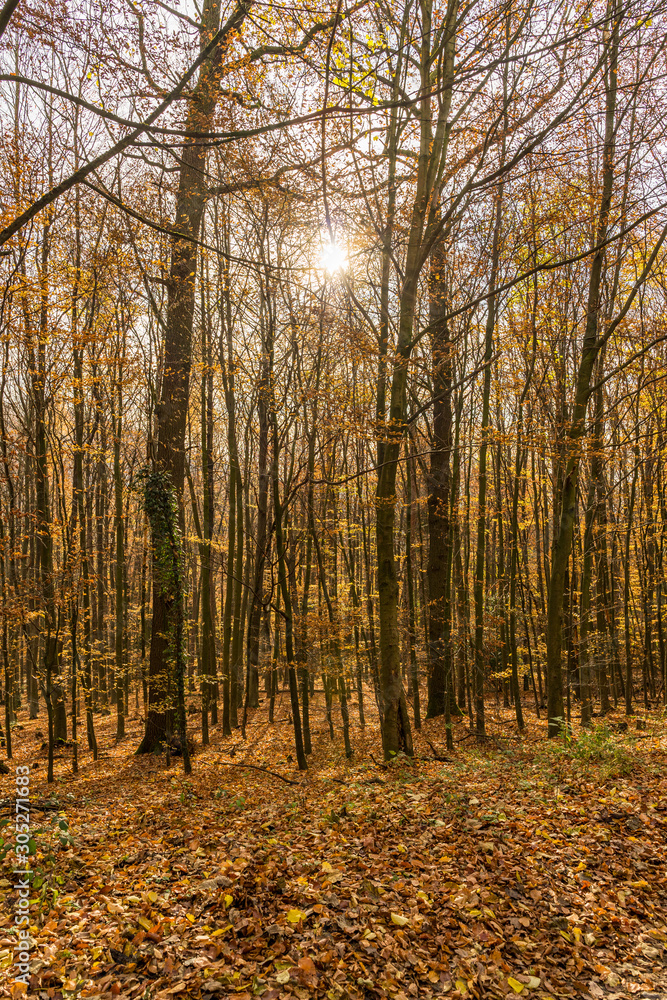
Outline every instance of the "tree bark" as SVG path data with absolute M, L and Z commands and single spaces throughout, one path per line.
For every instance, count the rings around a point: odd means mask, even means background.
M 173 229 L 186 238 L 172 237 L 166 325 L 164 337 L 164 364 L 160 402 L 156 408 L 158 429 L 157 464 L 170 478 L 180 504 L 182 500 L 185 472 L 185 437 L 192 355 L 192 343 L 197 255 L 196 239 L 199 235 L 207 193 L 207 145 L 200 141 L 186 140 L 182 150 Z M 149 702 L 145 734 L 137 753 L 150 753 L 164 740 L 170 721 L 171 707 L 166 704 L 167 632 L 178 625 L 164 601 L 160 586 L 154 582 L 152 630 L 149 670 Z M 205 133 L 211 129 L 218 97 L 222 55 L 227 39 L 242 26 L 250 4 L 242 4 L 236 8 L 218 45 L 200 68 L 198 80 L 190 98 L 186 123 L 186 130 Z M 202 52 L 220 25 L 220 4 L 212 0 L 205 0 L 201 41 Z

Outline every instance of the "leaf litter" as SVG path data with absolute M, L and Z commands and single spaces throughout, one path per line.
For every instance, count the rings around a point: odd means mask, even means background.
M 33 867 L 44 881 L 31 897 L 31 992 L 43 998 L 94 997 L 299 1000 L 312 997 L 408 1000 L 414 997 L 578 997 L 607 998 L 664 996 L 667 989 L 667 726 L 656 716 L 647 716 L 648 729 L 638 737 L 605 731 L 589 754 L 586 733 L 569 746 L 545 742 L 543 725 L 533 720 L 519 738 L 507 713 L 497 713 L 497 736 L 478 749 L 459 722 L 447 764 L 433 758 L 433 745 L 445 747 L 444 722 L 432 719 L 415 737 L 416 757 L 383 765 L 376 756 L 380 733 L 371 725 L 355 733 L 354 760 L 347 763 L 341 742 L 316 733 L 309 772 L 301 776 L 291 760 L 291 735 L 287 720 L 268 728 L 261 709 L 254 716 L 247 743 L 217 737 L 196 755 L 191 780 L 159 758 L 132 756 L 140 730 L 136 721 L 126 740 L 114 745 L 110 720 L 100 727 L 104 754 L 95 765 L 84 752 L 79 776 L 73 776 L 67 755 L 57 762 L 55 785 L 42 784 L 33 724 L 23 719 L 14 764 L 31 763 L 32 825 L 40 827 Z M 12 980 L 14 891 L 9 856 L 0 886 L 0 993 L 20 997 L 26 988 Z M 56 818 L 68 836 L 48 839 Z M 2 778 L 3 796 L 10 795 L 12 775 Z M 13 810 L 13 800 L 4 797 L 3 817 Z M 273 771 L 297 783 L 288 786 Z

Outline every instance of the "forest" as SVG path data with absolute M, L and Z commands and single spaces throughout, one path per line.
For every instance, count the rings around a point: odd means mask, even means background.
M 667 3 L 657 0 L 249 0 L 7 0 L 0 11 L 0 528 L 1 856 L 0 997 L 285 998 L 665 997 L 667 991 L 667 389 Z

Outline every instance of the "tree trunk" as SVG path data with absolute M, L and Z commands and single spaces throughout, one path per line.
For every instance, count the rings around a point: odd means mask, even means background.
M 189 396 L 197 255 L 196 241 L 200 231 L 207 191 L 206 163 L 208 146 L 200 140 L 186 139 L 182 150 L 173 229 L 185 238 L 172 237 L 161 398 L 156 410 L 158 426 L 157 464 L 169 476 L 180 504 L 182 500 L 185 472 L 185 434 Z M 149 671 L 149 705 L 144 736 L 137 753 L 150 753 L 163 741 L 171 725 L 170 708 L 165 701 L 167 644 L 166 637 L 171 625 L 176 627 L 173 611 L 164 604 L 161 587 L 154 580 L 152 629 Z M 247 13 L 247 6 L 238 6 L 227 23 L 224 38 L 200 68 L 198 81 L 191 95 L 185 129 L 205 134 L 211 129 L 218 97 L 221 59 L 226 39 L 241 27 Z M 205 0 L 202 20 L 205 26 L 201 36 L 202 51 L 220 24 L 220 4 L 212 0 Z
M 572 546 L 581 441 L 585 432 L 585 420 L 589 397 L 589 385 L 601 343 L 598 333 L 601 282 L 605 255 L 605 245 L 614 180 L 615 118 L 617 87 L 617 65 L 620 26 L 618 0 L 612 0 L 613 21 L 607 48 L 608 65 L 605 79 L 606 99 L 606 112 L 602 192 L 595 238 L 597 248 L 592 261 L 589 282 L 584 338 L 578 367 L 572 416 L 566 438 L 566 467 L 560 497 L 560 520 L 552 551 L 546 639 L 548 692 L 547 696 L 548 732 L 551 737 L 557 736 L 563 729 L 564 709 L 561 661 L 562 637 L 561 619 L 565 589 L 565 575 Z
M 431 341 L 433 373 L 432 386 L 434 399 L 433 406 L 432 440 L 428 481 L 428 567 L 429 599 L 428 612 L 429 658 L 427 718 L 450 714 L 452 685 L 451 598 L 452 537 L 450 521 L 451 503 L 451 483 L 450 456 L 452 444 L 452 408 L 451 404 L 452 358 L 448 324 L 444 318 L 447 309 L 444 252 L 438 245 L 432 254 L 429 281 L 429 321 L 432 327 Z M 451 744 L 451 725 L 447 717 L 447 744 Z

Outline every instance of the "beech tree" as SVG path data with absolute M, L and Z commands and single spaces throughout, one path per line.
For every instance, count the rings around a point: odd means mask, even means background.
M 442 715 L 449 745 L 458 724 L 485 742 L 493 698 L 521 733 L 531 712 L 547 715 L 550 736 L 565 734 L 574 711 L 589 726 L 595 712 L 655 705 L 666 696 L 664 300 L 665 181 L 657 156 L 667 134 L 660 69 L 665 53 L 664 10 L 627 0 L 566 3 L 423 0 L 401 4 L 326 4 L 311 13 L 241 3 L 172 9 L 153 1 L 114 9 L 114 31 L 95 4 L 83 11 L 7 4 L 1 14 L 0 297 L 0 635 L 6 753 L 19 707 L 47 714 L 51 778 L 56 747 L 69 744 L 74 768 L 97 751 L 96 727 L 111 712 L 118 743 L 142 719 L 141 753 L 182 753 L 187 768 L 193 739 L 249 739 L 254 725 L 290 721 L 296 766 L 304 770 L 323 733 L 350 760 L 374 725 L 387 761 L 413 750 L 413 731 Z

